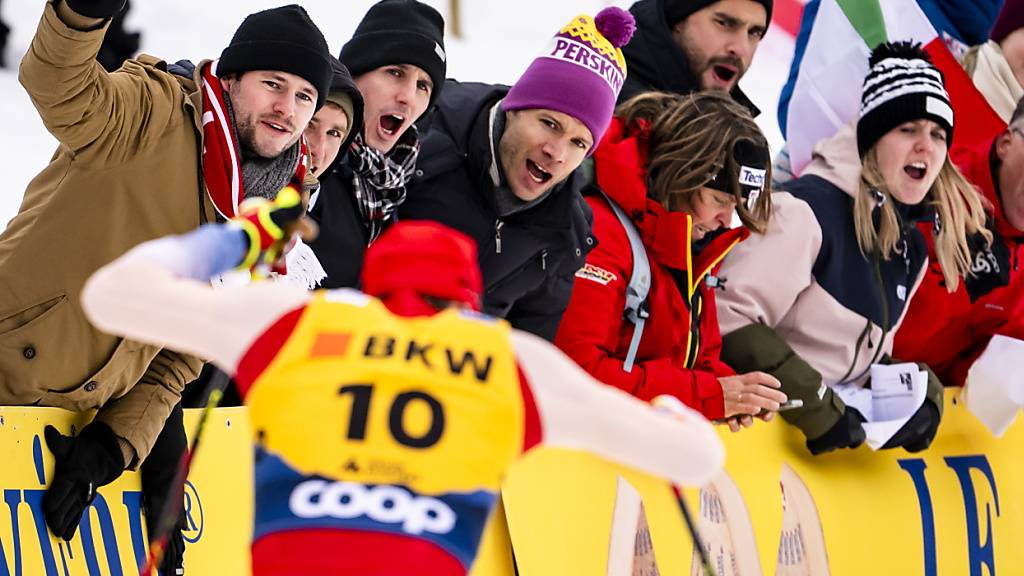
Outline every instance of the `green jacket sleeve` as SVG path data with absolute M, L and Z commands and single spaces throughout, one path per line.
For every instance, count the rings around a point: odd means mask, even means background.
M 832 390 L 823 384 L 821 375 L 797 354 L 792 349 L 773 329 L 763 324 L 753 323 L 723 336 L 721 359 L 739 373 L 761 371 L 776 377 L 782 385 L 781 390 L 791 399 L 803 400 L 803 407 L 785 411 L 779 413 L 787 422 L 801 429 L 808 439 L 815 439 L 823 435 L 838 421 L 845 411 L 845 404 Z

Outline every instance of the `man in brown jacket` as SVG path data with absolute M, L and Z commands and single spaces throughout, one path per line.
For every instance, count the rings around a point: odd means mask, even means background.
M 74 411 L 98 410 L 94 420 L 73 438 L 49 427 L 45 437 L 58 462 L 44 504 L 47 523 L 56 535 L 69 540 L 96 490 L 145 459 L 186 383 L 197 377 L 201 360 L 103 333 L 90 325 L 80 309 L 79 292 L 89 274 L 140 242 L 169 234 L 183 233 L 213 219 L 233 217 L 240 201 L 252 195 L 272 197 L 286 184 L 316 184 L 306 173 L 306 148 L 300 137 L 310 118 L 325 100 L 331 77 L 328 45 L 303 9 L 294 5 L 252 14 L 245 19 L 219 60 L 201 62 L 191 75 L 172 74 L 160 59 L 144 55 L 109 74 L 94 60 L 110 20 L 122 7 L 125 0 L 57 0 L 46 3 L 40 25 L 20 68 L 20 78 L 46 126 L 60 144 L 49 165 L 28 185 L 19 213 L 0 236 L 0 405 L 54 406 Z

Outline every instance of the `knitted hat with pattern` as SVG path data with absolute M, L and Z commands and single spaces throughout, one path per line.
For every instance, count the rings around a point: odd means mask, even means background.
M 865 79 L 862 94 L 862 102 L 857 127 L 858 148 L 861 158 L 883 136 L 892 129 L 906 122 L 922 119 L 932 120 L 944 128 L 948 142 L 952 143 L 954 116 L 942 74 L 931 62 L 929 55 L 921 49 L 920 45 L 908 42 L 882 43 L 871 54 L 869 72 Z
M 541 55 L 535 59 L 507 94 L 502 104 L 503 110 L 546 109 L 561 112 L 577 119 L 585 125 L 591 133 L 595 145 L 599 142 L 611 119 L 616 100 L 626 77 L 626 62 L 620 48 L 628 42 L 636 28 L 635 21 L 630 13 L 615 7 L 604 8 L 594 19 L 586 15 L 578 15 L 558 32 Z

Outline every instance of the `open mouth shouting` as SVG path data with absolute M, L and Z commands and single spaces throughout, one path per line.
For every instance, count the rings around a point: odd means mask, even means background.
M 535 184 L 543 185 L 550 181 L 552 177 L 551 173 L 547 171 L 530 159 L 526 159 L 526 163 L 527 173 Z
M 904 167 L 904 172 L 912 179 L 916 181 L 920 181 L 924 179 L 927 173 L 927 163 L 918 161 L 920 162 L 914 162 Z
M 404 115 L 392 113 L 380 115 L 378 125 L 378 129 L 384 139 L 389 139 L 397 137 L 400 133 L 406 119 Z
M 738 70 L 734 67 L 729 65 L 716 65 L 711 68 L 713 78 L 723 85 L 730 85 L 738 74 Z
M 705 75 L 706 89 L 729 89 L 738 81 L 743 69 L 741 61 L 735 58 L 729 57 L 719 57 L 713 58 L 709 61 Z

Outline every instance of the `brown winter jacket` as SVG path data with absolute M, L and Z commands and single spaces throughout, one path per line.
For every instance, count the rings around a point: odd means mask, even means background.
M 168 74 L 164 62 L 147 55 L 126 63 L 120 72 L 108 74 L 94 61 L 106 28 L 83 32 L 65 26 L 48 3 L 36 34 L 20 67 L 20 78 L 47 128 L 61 143 L 47 167 L 28 186 L 19 212 L 0 236 L 0 404 L 53 406 L 75 411 L 98 409 L 97 419 L 104 422 L 136 451 L 132 468 L 147 455 L 185 384 L 199 375 L 200 359 L 108 335 L 92 327 L 83 315 L 78 293 L 91 273 L 140 242 L 168 234 L 184 233 L 213 218 L 215 212 L 200 182 L 201 98 L 197 81 Z

